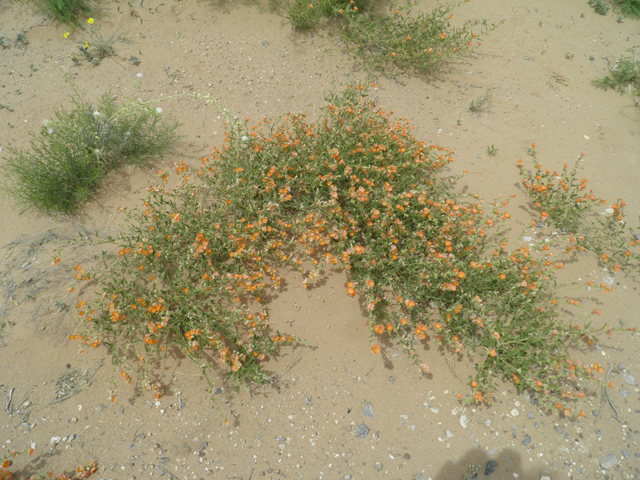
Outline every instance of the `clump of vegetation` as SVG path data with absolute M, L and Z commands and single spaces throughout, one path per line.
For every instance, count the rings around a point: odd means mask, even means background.
M 486 92 L 486 93 L 479 97 L 478 99 L 472 100 L 468 107 L 468 111 L 473 113 L 477 113 L 481 112 L 484 108 L 490 104 L 491 100 L 492 93 L 492 89 L 490 87 Z
M 14 459 L 23 454 L 33 455 L 36 451 L 32 448 L 22 452 L 14 451 L 4 455 L 0 460 L 0 480 L 13 480 L 13 471 Z M 68 475 L 64 473 L 55 476 L 55 480 L 82 480 L 90 478 L 94 473 L 98 472 L 97 463 L 93 461 L 86 465 L 81 465 L 77 466 L 74 473 Z M 53 470 L 48 472 L 39 474 L 39 475 L 30 477 L 30 480 L 41 480 L 54 478 L 54 474 Z
M 361 15 L 345 15 L 345 22 L 340 35 L 353 47 L 356 54 L 362 57 L 367 68 L 392 73 L 398 73 L 411 68 L 423 73 L 429 73 L 436 70 L 445 60 L 481 44 L 477 35 L 472 30 L 474 25 L 470 22 L 465 23 L 460 27 L 453 27 L 450 22 L 454 17 L 451 12 L 464 1 L 454 5 L 440 5 L 429 13 L 420 13 L 416 15 L 412 12 L 410 4 L 402 6 L 391 6 L 390 15 L 377 15 L 371 12 Z M 483 34 L 495 28 L 484 28 Z
M 606 15 L 610 9 L 610 5 L 604 0 L 589 0 L 589 4 L 593 7 L 595 12 L 602 15 Z
M 292 23 L 295 29 L 300 30 L 314 29 L 325 20 L 341 16 L 347 13 L 347 15 L 361 13 L 369 8 L 370 0 L 295 0 L 288 10 L 287 17 Z
M 640 0 L 619 0 L 618 2 L 620 6 L 622 12 L 626 15 L 636 16 L 640 16 Z
M 610 71 L 610 75 L 591 81 L 597 88 L 601 88 L 606 91 L 610 88 L 618 90 L 622 93 L 629 94 L 637 111 L 638 109 L 638 102 L 635 97 L 640 96 L 640 60 L 636 59 L 637 46 L 626 50 L 631 56 L 621 57 L 612 67 L 607 65 Z
M 89 14 L 90 10 L 86 0 L 31 0 L 46 14 L 50 14 L 60 22 L 71 25 L 77 21 L 77 17 L 81 15 L 85 15 Z
M 451 180 L 438 174 L 453 158 L 453 150 L 414 139 L 409 121 L 393 118 L 367 98 L 367 87 L 353 84 L 342 95 L 331 94 L 317 123 L 311 123 L 301 114 L 286 115 L 275 124 L 268 120 L 228 123 L 224 145 L 194 171 L 184 162 L 176 165 L 177 186 L 169 188 L 169 174 L 163 170 L 140 211 L 131 212 L 117 255 L 108 264 L 98 300 L 78 302 L 77 315 L 87 320 L 87 331 L 75 336 L 85 345 L 107 344 L 127 381 L 134 374 L 126 359 L 138 358 L 147 388 L 162 396 L 162 385 L 149 379 L 148 361 L 177 345 L 207 371 L 218 363 L 236 383 L 267 381 L 270 377 L 261 363 L 281 347 L 298 340 L 273 329 L 267 309 L 268 291 L 281 289 L 284 271 L 295 267 L 305 288 L 312 289 L 328 268 L 339 263 L 350 275 L 344 292 L 351 297 L 361 296 L 371 332 L 370 351 L 380 355 L 386 336 L 399 341 L 424 372 L 430 370 L 419 354 L 423 343 L 432 340 L 453 354 L 468 351 L 479 371 L 470 382 L 473 402 L 492 402 L 498 375 L 511 381 L 519 388 L 537 392 L 544 404 L 557 403 L 567 417 L 573 416 L 570 401 L 585 394 L 566 393 L 568 381 L 593 379 L 601 367 L 571 359 L 567 349 L 581 341 L 590 346 L 603 331 L 561 320 L 560 304 L 578 305 L 577 300 L 559 298 L 553 272 L 563 264 L 543 249 L 538 252 L 523 246 L 510 251 L 500 225 L 511 216 L 504 210 L 509 201 L 500 199 L 486 206 L 476 196 L 460 197 L 451 190 Z
M 0 170 L 4 176 L 1 181 L 4 194 L 12 197 L 19 209 L 35 208 L 49 214 L 62 213 L 72 215 L 80 205 L 94 196 L 98 189 L 101 181 L 110 171 L 122 164 L 139 165 L 151 157 L 170 151 L 178 138 L 177 130 L 180 124 L 172 117 L 161 114 L 162 110 L 153 108 L 147 103 L 137 102 L 130 100 L 119 106 L 111 92 L 105 93 L 96 107 L 81 98 L 77 93 L 72 100 L 75 108 L 70 111 L 62 109 L 55 112 L 55 120 L 45 121 L 39 135 L 32 138 L 29 151 L 10 149 L 10 155 Z
M 567 235 L 570 244 L 567 248 L 567 252 L 589 250 L 597 254 L 603 263 L 617 264 L 612 268 L 618 272 L 620 265 L 639 264 L 640 255 L 632 253 L 633 247 L 640 244 L 636 239 L 632 230 L 626 226 L 624 219 L 624 208 L 626 203 L 620 199 L 602 212 L 595 209 L 606 205 L 606 200 L 596 197 L 592 191 L 586 192 L 587 179 L 577 180 L 577 171 L 584 154 L 578 157 L 570 171 L 566 162 L 561 173 L 543 169 L 536 159 L 534 145 L 529 151 L 533 167 L 532 171 L 525 170 L 522 160 L 518 162 L 524 188 L 533 201 L 535 206 L 539 210 L 544 221 L 550 223 Z
M 87 21 L 88 27 L 84 29 L 88 34 L 91 40 L 78 43 L 78 49 L 83 56 L 92 64 L 97 65 L 100 61 L 106 57 L 112 56 L 116 54 L 113 45 L 119 40 L 119 31 L 117 31 L 109 37 L 105 37 L 94 25 L 94 19 L 90 17 Z M 74 52 L 72 55 L 73 62 L 77 65 L 80 63 Z M 69 38 L 70 32 L 63 33 L 64 38 Z

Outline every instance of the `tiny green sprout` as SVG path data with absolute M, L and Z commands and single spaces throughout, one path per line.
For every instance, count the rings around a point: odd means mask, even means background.
M 574 58 L 575 54 L 569 53 L 565 53 L 565 58 L 571 60 Z
M 625 17 L 621 16 L 618 16 L 616 21 L 618 22 L 616 23 L 623 23 L 623 18 Z
M 462 123 L 462 119 L 458 119 L 457 121 L 457 125 L 461 125 Z
M 497 154 L 498 150 L 499 149 L 495 147 L 493 143 L 492 145 L 487 147 L 487 155 L 491 157 L 495 156 Z

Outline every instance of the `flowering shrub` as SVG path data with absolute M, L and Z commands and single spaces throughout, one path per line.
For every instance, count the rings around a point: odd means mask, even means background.
M 29 480 L 42 480 L 46 478 L 48 479 L 63 480 L 80 480 L 90 478 L 98 469 L 96 463 L 92 461 L 88 464 L 84 466 L 80 464 L 76 469 L 75 474 L 70 475 L 63 473 L 54 476 L 54 472 L 52 471 L 35 476 L 29 477 Z M 0 480 L 13 480 L 14 478 L 12 470 L 13 463 L 13 459 L 24 453 L 27 453 L 32 456 L 35 450 L 32 448 L 25 452 L 21 452 L 13 451 L 3 457 L 2 458 L 0 466 Z
M 183 162 L 174 168 L 180 183 L 169 188 L 169 173 L 159 171 L 159 183 L 151 188 L 143 210 L 130 213 L 128 229 L 118 240 L 121 246 L 102 282 L 103 297 L 91 307 L 81 301 L 77 313 L 91 323 L 123 367 L 122 376 L 131 378 L 123 358 L 145 358 L 175 343 L 209 369 L 215 358 L 235 381 L 266 381 L 261 362 L 281 345 L 298 340 L 271 330 L 265 299 L 269 290 L 280 288 L 283 270 L 294 267 L 303 278 L 303 287 L 311 289 L 326 267 L 339 264 L 349 272 L 346 295 L 363 297 L 371 334 L 372 353 L 381 354 L 380 338 L 388 335 L 402 343 L 423 372 L 429 369 L 417 351 L 422 342 L 435 341 L 453 352 L 469 351 L 479 371 L 472 383 L 474 401 L 491 401 L 496 374 L 536 392 L 561 395 L 567 380 L 589 377 L 598 370 L 570 359 L 566 348 L 576 340 L 593 344 L 596 330 L 559 321 L 553 271 L 563 265 L 551 261 L 548 252 L 534 252 L 524 246 L 512 251 L 498 227 L 511 216 L 504 209 L 509 201 L 499 200 L 486 207 L 477 197 L 460 197 L 451 192 L 451 179 L 440 176 L 441 169 L 454 159 L 452 150 L 415 139 L 409 121 L 393 118 L 367 98 L 367 87 L 351 84 L 342 95 L 330 94 L 319 121 L 311 124 L 303 114 L 287 114 L 278 122 L 228 123 L 224 144 L 194 170 Z M 83 343 L 96 345 L 99 341 L 90 330 L 79 337 Z M 148 381 L 147 386 L 162 395 L 162 385 Z
M 585 154 L 580 154 L 570 172 L 566 163 L 564 163 L 562 173 L 552 172 L 548 169 L 543 169 L 536 159 L 535 144 L 528 150 L 534 169 L 530 172 L 525 171 L 522 160 L 517 161 L 523 186 L 539 211 L 543 220 L 551 223 L 566 235 L 570 244 L 566 253 L 589 250 L 597 254 L 603 263 L 615 262 L 614 271 L 619 271 L 620 265 L 639 264 L 640 255 L 631 251 L 640 244 L 640 237 L 634 235 L 633 230 L 627 227 L 624 218 L 624 208 L 627 203 L 620 199 L 602 212 L 595 212 L 595 207 L 607 205 L 606 200 L 596 197 L 592 191 L 586 192 L 587 179 L 577 180 L 577 169 Z

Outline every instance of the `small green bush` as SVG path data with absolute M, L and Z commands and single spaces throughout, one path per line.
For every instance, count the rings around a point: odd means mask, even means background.
M 618 3 L 620 3 L 620 7 L 623 13 L 627 15 L 640 16 L 640 0 L 622 0 Z
M 37 4 L 37 7 L 46 14 L 50 14 L 62 23 L 71 24 L 75 23 L 78 16 L 81 15 L 87 15 L 90 11 L 86 0 L 31 0 Z
M 595 12 L 602 15 L 606 15 L 610 9 L 610 5 L 603 0 L 589 0 L 589 5 L 593 7 Z
M 171 117 L 161 115 L 161 109 L 154 109 L 149 104 L 130 101 L 121 106 L 117 105 L 111 93 L 107 91 L 95 108 L 77 95 L 71 99 L 75 108 L 70 111 L 62 109 L 55 112 L 55 120 L 45 122 L 38 137 L 34 135 L 30 143 L 31 151 L 10 149 L 10 156 L 0 170 L 3 175 L 1 182 L 4 194 L 13 197 L 18 207 L 23 210 L 33 207 L 47 213 L 73 213 L 79 205 L 92 197 L 96 192 L 103 177 L 121 163 L 136 165 L 153 156 L 160 155 L 170 149 L 179 137 L 176 131 L 180 124 Z

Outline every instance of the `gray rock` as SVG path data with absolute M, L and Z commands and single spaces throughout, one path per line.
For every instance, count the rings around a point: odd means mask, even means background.
M 351 475 L 349 474 L 345 475 L 344 478 L 345 480 L 349 480 L 351 479 Z
M 496 470 L 497 466 L 497 462 L 494 460 L 489 460 L 487 463 L 484 474 L 487 476 L 491 474 Z
M 424 480 L 424 479 L 423 475 L 419 472 L 415 475 L 413 480 Z
M 629 385 L 633 385 L 635 383 L 635 379 L 634 376 L 626 372 L 623 372 L 622 375 L 624 379 Z
M 533 419 L 535 416 L 536 415 L 532 412 L 530 412 L 527 414 L 527 418 L 529 419 Z
M 515 424 L 511 423 L 510 422 L 510 427 L 512 430 L 517 431 L 518 429 L 518 428 Z
M 551 480 L 549 476 L 542 476 L 541 475 L 540 480 Z
M 377 461 L 374 464 L 375 469 L 379 471 L 383 468 L 383 464 L 381 462 Z
M 357 427 L 356 432 L 356 436 L 360 438 L 365 438 L 368 434 L 370 430 L 366 424 L 359 424 Z
M 528 435 L 526 435 L 522 442 L 523 447 L 524 446 L 527 446 L 531 441 L 531 437 Z
M 630 456 L 630 452 L 627 451 L 623 449 L 622 448 L 621 452 L 625 459 L 628 459 Z
M 618 461 L 617 457 L 613 454 L 609 454 L 599 461 L 600 465 L 602 469 L 607 470 L 614 466 L 618 463 Z
M 630 396 L 630 392 L 627 390 L 623 390 L 625 389 L 621 390 L 620 389 L 619 394 L 623 397 L 628 397 Z
M 445 433 L 447 438 L 455 437 L 454 436 L 454 435 L 450 430 L 446 430 Z
M 373 415 L 372 407 L 370 402 L 367 402 L 364 406 L 362 410 L 362 414 L 370 418 L 374 418 L 374 413 Z
M 622 364 L 619 364 L 618 369 L 621 371 L 626 371 L 627 369 L 627 368 L 624 364 L 620 363 Z

